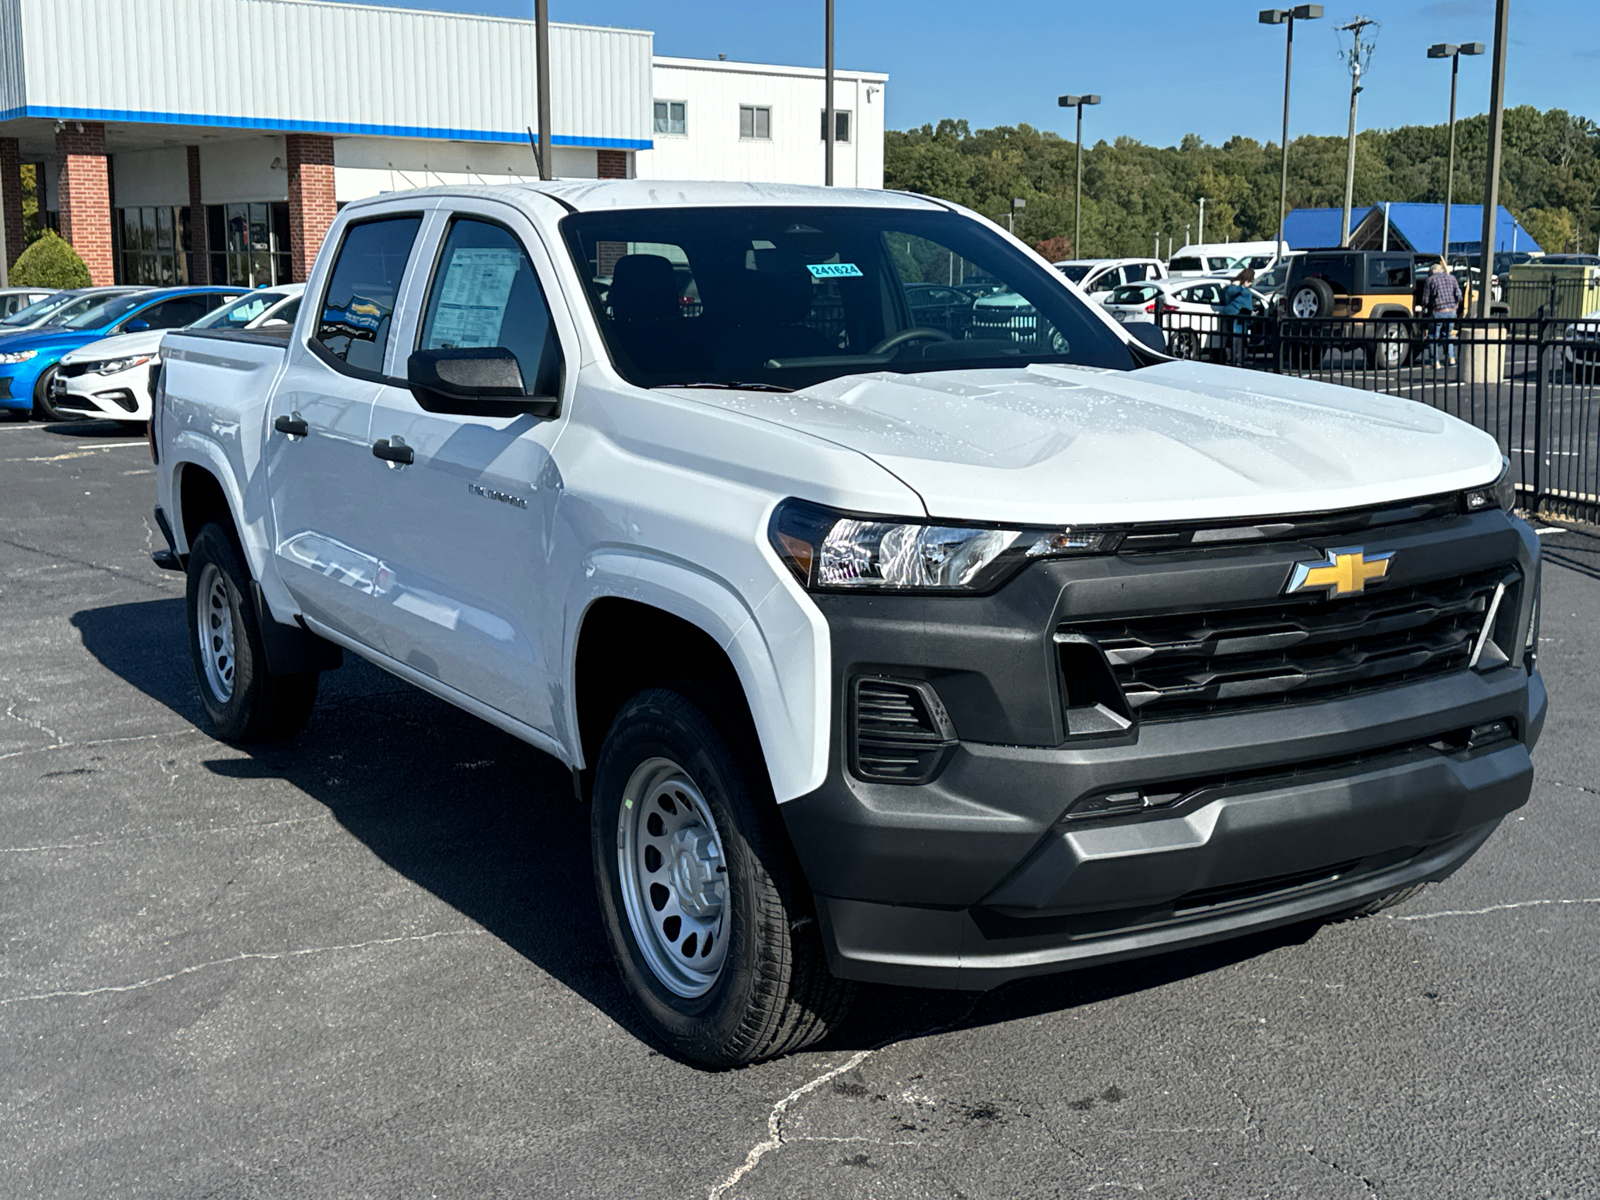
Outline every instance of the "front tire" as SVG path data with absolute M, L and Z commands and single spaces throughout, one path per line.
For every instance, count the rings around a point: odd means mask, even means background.
M 311 714 L 319 679 L 319 673 L 273 674 L 268 670 L 257 614 L 248 598 L 249 576 L 233 538 L 219 525 L 211 522 L 203 527 L 191 545 L 187 582 L 188 638 L 193 669 L 202 703 L 219 737 L 229 742 L 264 742 L 288 739 L 303 729 Z
M 829 973 L 809 894 L 792 857 L 749 730 L 690 689 L 655 688 L 639 693 L 619 712 L 602 746 L 596 769 L 591 826 L 594 869 L 605 932 L 629 994 L 656 1036 L 683 1058 L 711 1067 L 733 1067 L 795 1051 L 821 1038 L 843 1018 L 855 989 Z
M 55 408 L 50 399 L 50 388 L 58 372 L 58 368 L 52 367 L 41 373 L 37 380 L 33 392 L 33 419 L 44 421 L 57 421 L 71 419 L 68 415 Z

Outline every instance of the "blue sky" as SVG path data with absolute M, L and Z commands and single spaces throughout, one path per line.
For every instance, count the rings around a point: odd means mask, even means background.
M 951 0 L 836 0 L 836 57 L 839 65 L 890 73 L 888 126 L 899 129 L 948 116 L 968 118 L 974 128 L 1024 122 L 1072 136 L 1069 113 L 1054 104 L 1058 93 L 1101 92 L 1104 106 L 1086 111 L 1086 140 L 1126 134 L 1154 144 L 1173 145 L 1188 131 L 1216 143 L 1235 133 L 1276 141 L 1281 119 L 1284 29 L 1257 24 L 1258 3 L 1233 0 L 1143 0 L 1139 3 L 1013 0 L 984 4 Z M 1333 27 L 1362 12 L 1383 22 L 1361 105 L 1362 128 L 1441 122 L 1447 117 L 1449 64 L 1424 57 L 1432 42 L 1491 41 L 1494 0 L 1333 0 L 1323 21 L 1297 23 L 1291 133 L 1344 134 L 1349 86 Z M 672 6 L 635 0 L 550 0 L 552 20 L 653 30 L 659 54 L 812 65 L 822 62 L 822 1 L 681 0 Z M 1593 0 L 1520 0 L 1512 5 L 1507 103 L 1563 108 L 1600 120 L 1600 4 Z M 531 16 L 532 0 L 388 0 L 408 7 Z M 1487 56 L 1462 59 L 1460 112 L 1464 115 L 1486 110 L 1490 70 Z

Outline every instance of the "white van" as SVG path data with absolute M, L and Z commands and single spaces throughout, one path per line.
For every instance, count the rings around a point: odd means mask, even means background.
M 1174 277 L 1229 273 L 1248 267 L 1260 272 L 1270 266 L 1278 258 L 1279 244 L 1275 241 L 1250 241 L 1229 243 L 1193 244 L 1182 247 L 1168 262 L 1168 273 Z

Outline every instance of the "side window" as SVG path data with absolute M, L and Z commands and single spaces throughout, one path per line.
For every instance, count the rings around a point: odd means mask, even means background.
M 1406 289 L 1412 287 L 1411 269 L 1412 263 L 1409 257 L 1373 257 L 1368 260 L 1368 287 L 1382 289 Z
M 395 303 L 407 261 L 422 220 L 417 215 L 362 222 L 348 227 L 330 276 L 314 338 L 327 352 L 355 368 L 381 372 Z
M 1147 276 L 1147 265 L 1142 263 L 1128 264 L 1123 269 L 1126 280 L 1131 283 L 1144 280 Z
M 130 328 L 143 322 L 143 329 L 171 329 L 183 327 L 204 316 L 209 309 L 207 296 L 188 296 L 175 298 L 146 308 L 134 315 L 127 324 Z
M 263 323 L 263 327 L 284 326 L 292 326 L 296 321 L 301 303 L 301 297 L 295 297 L 278 309 Z
M 1103 273 L 1089 288 L 1091 294 L 1109 291 L 1119 286 L 1123 282 L 1119 268 L 1111 268 Z
M 548 396 L 560 394 L 562 357 L 545 296 L 521 243 L 504 227 L 465 217 L 454 222 L 447 237 L 431 288 L 419 341 L 418 349 L 503 347 L 516 355 L 529 394 Z

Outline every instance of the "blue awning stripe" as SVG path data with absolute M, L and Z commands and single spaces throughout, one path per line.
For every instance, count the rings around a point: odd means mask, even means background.
M 27 117 L 60 120 L 84 120 L 178 125 L 351 136 L 390 137 L 498 143 L 527 143 L 527 131 L 503 131 L 301 120 L 184 113 L 29 105 L 0 111 L 0 121 Z M 647 150 L 653 148 L 653 140 L 554 134 L 552 144 L 559 147 Z

